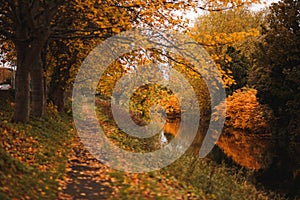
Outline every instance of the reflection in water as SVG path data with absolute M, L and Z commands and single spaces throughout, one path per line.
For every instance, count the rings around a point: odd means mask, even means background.
M 163 145 L 167 144 L 168 142 L 168 140 L 166 136 L 165 137 L 165 132 L 166 131 L 162 130 L 160 132 L 160 144 Z
M 173 119 L 167 119 L 162 130 L 160 131 L 159 136 L 159 142 L 162 147 L 168 145 L 168 144 L 172 151 L 176 150 L 180 151 L 184 149 L 184 146 L 181 145 L 186 145 L 185 142 L 188 142 L 189 138 L 189 133 L 191 133 L 192 132 L 191 127 L 192 127 L 190 123 L 189 122 L 179 123 L 181 122 L 180 118 L 177 118 Z M 170 143 L 179 133 L 180 130 L 182 135 L 184 135 L 183 139 L 181 139 L 181 143 L 177 143 L 171 144 Z
M 166 124 L 165 122 L 163 129 L 160 132 L 160 141 L 161 145 L 165 145 L 171 141 L 177 134 L 179 130 L 180 124 L 180 118 L 177 118 L 172 120 L 168 119 L 166 120 Z

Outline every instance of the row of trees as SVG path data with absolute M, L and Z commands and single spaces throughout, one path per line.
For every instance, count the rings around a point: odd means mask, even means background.
M 140 1 L 116 1 L 112 0 L 102 1 L 78 0 L 67 1 L 46 0 L 48 1 L 38 0 L 25 1 L 21 0 L 5 0 L 0 2 L 0 40 L 9 45 L 16 59 L 17 70 L 16 79 L 15 104 L 13 120 L 16 122 L 28 122 L 30 114 L 38 117 L 43 116 L 45 108 L 45 104 L 48 99 L 56 105 L 60 111 L 64 111 L 64 104 L 65 94 L 72 89 L 72 84 L 79 68 L 83 60 L 94 47 L 100 42 L 122 31 L 128 30 L 135 27 L 146 26 L 165 29 L 171 29 L 175 26 L 181 29 L 187 27 L 182 18 L 174 11 L 179 10 L 183 11 L 201 5 L 196 2 L 192 1 L 185 1 L 173 2 L 161 0 L 148 2 Z M 226 0 L 218 1 L 210 0 L 204 1 L 201 9 L 212 10 L 219 12 L 230 7 L 238 7 L 246 3 L 256 2 L 256 0 L 247 0 L 242 3 L 238 0 L 229 2 Z M 188 73 L 193 73 L 190 69 L 185 67 L 184 63 L 175 62 L 179 69 Z M 195 143 L 195 154 L 198 154 L 202 137 L 199 135 Z M 116 65 L 113 71 L 117 72 L 122 70 L 120 65 Z M 104 83 L 109 85 L 109 78 L 101 79 Z M 203 85 L 201 83 L 197 91 L 202 91 Z M 164 53 L 157 51 L 152 55 L 158 55 Z M 228 77 L 226 72 L 224 72 L 224 77 Z M 193 80 L 197 84 L 197 80 Z
M 163 1 L 154 1 L 150 2 L 136 1 L 91 1 L 87 0 L 61 1 L 52 0 L 46 1 L 34 1 L 5 0 L 0 2 L 0 29 L 1 41 L 5 43 L 10 43 L 14 50 L 16 58 L 17 71 L 16 76 L 15 106 L 14 119 L 15 122 L 26 122 L 29 120 L 30 108 L 30 83 L 31 81 L 32 101 L 31 111 L 33 115 L 42 116 L 44 111 L 45 97 L 45 74 L 56 73 L 58 69 L 50 69 L 56 67 L 65 72 L 75 63 L 79 65 L 78 61 L 82 60 L 96 43 L 115 34 L 128 29 L 142 22 L 149 25 L 158 24 L 167 24 L 164 20 L 168 20 L 170 24 L 175 23 L 176 17 L 170 12 L 175 9 L 181 9 L 187 6 L 186 4 Z M 50 85 L 60 84 L 59 88 L 64 90 L 65 80 L 61 81 L 62 76 L 56 76 L 56 80 Z M 49 54 L 50 46 L 58 51 L 50 52 L 54 57 L 49 58 Z M 90 43 L 92 38 L 96 39 L 94 45 Z M 80 45 L 76 46 L 73 42 L 79 42 Z M 63 44 L 65 48 L 61 49 Z
M 46 95 L 45 85 L 48 84 L 45 76 L 53 73 L 55 76 L 51 84 L 51 94 L 58 94 L 58 98 L 52 96 L 51 99 L 61 107 L 62 93 L 66 88 L 65 84 L 68 80 L 68 75 L 61 80 L 62 77 L 57 75 L 58 70 L 68 74 L 70 70 L 75 65 L 80 66 L 80 62 L 96 44 L 96 43 L 122 31 L 127 30 L 135 26 L 152 26 L 169 28 L 174 25 L 181 26 L 182 19 L 172 11 L 177 10 L 185 10 L 189 8 L 197 6 L 197 2 L 189 1 L 180 2 L 162 1 L 161 0 L 148 2 L 140 1 L 116 1 L 112 0 L 102 1 L 76 0 L 72 1 L 57 1 L 52 0 L 42 1 L 5 0 L 0 2 L 0 34 L 1 42 L 10 44 L 16 57 L 17 72 L 16 77 L 16 88 L 15 113 L 13 118 L 15 122 L 25 122 L 29 120 L 30 108 L 30 89 L 32 92 L 32 102 L 31 111 L 33 115 L 42 116 L 44 111 Z M 235 6 L 242 4 L 239 1 L 232 1 L 230 5 Z M 226 7 L 229 2 L 224 0 L 221 6 Z M 208 7 L 202 7 L 202 9 L 213 9 L 210 3 Z M 255 0 L 248 0 L 243 3 L 248 3 L 255 2 Z M 206 2 L 214 3 L 218 1 L 211 0 Z

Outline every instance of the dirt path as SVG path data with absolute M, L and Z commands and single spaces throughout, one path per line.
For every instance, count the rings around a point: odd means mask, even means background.
M 95 200 L 101 199 L 101 200 L 110 198 L 114 192 L 113 187 L 111 187 L 111 179 L 109 175 L 110 169 L 96 159 L 86 150 L 78 137 L 76 137 L 73 142 L 72 146 L 72 151 L 69 157 L 66 172 L 64 179 L 60 183 L 60 192 L 58 196 L 58 200 L 80 199 L 82 200 L 86 199 L 90 199 Z
M 110 168 L 97 160 L 88 152 L 80 141 L 80 137 L 75 137 L 72 143 L 72 151 L 68 159 L 67 171 L 63 179 L 60 183 L 60 192 L 58 196 L 58 200 L 68 200 L 72 199 L 89 200 L 122 199 L 197 199 L 197 196 L 189 189 L 174 178 L 168 178 L 158 172 L 136 174 L 123 172 Z M 93 127 L 97 125 L 94 120 L 93 121 L 87 113 L 91 113 L 89 106 L 82 109 L 86 112 L 85 118 L 86 117 L 85 121 L 88 126 L 85 130 L 85 137 L 88 139 L 90 131 L 94 131 Z M 101 116 L 99 121 L 103 128 L 111 134 L 120 134 L 116 127 L 107 121 L 105 117 Z

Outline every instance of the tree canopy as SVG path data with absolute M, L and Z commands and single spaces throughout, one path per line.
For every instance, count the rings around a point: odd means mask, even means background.
M 268 104 L 274 113 L 275 117 L 272 123 L 273 133 L 273 141 L 275 145 L 273 150 L 276 156 L 274 161 L 274 165 L 271 167 L 270 172 L 278 174 L 277 178 L 285 179 L 287 177 L 295 180 L 297 176 L 299 177 L 296 172 L 299 167 L 299 151 L 299 131 L 300 89 L 300 8 L 300 2 L 296 0 L 284 0 L 275 4 L 270 7 L 270 12 L 267 17 L 267 24 L 265 24 L 263 33 L 257 44 L 257 50 L 255 53 L 256 60 L 254 70 L 250 76 L 249 82 L 258 89 L 258 95 L 262 103 Z

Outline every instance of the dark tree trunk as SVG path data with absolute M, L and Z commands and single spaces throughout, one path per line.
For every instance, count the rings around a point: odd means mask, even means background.
M 30 111 L 29 107 L 30 103 L 30 85 L 29 70 L 25 67 L 21 67 L 17 70 L 16 77 L 16 81 L 15 98 L 15 102 L 14 115 L 13 119 L 15 122 L 19 122 L 26 123 L 29 119 L 29 115 Z
M 43 73 L 38 70 L 42 70 L 41 66 L 37 65 L 40 61 L 36 55 L 40 55 L 41 49 L 41 45 L 36 41 L 32 42 L 26 41 L 19 41 L 15 43 L 17 54 L 17 66 L 16 79 L 15 102 L 15 107 L 13 120 L 16 122 L 20 122 L 25 123 L 29 120 L 30 110 L 30 81 L 33 80 L 33 92 L 34 90 L 33 98 L 35 102 L 34 109 L 36 112 L 37 108 L 36 100 L 38 96 L 43 95 Z M 26 35 L 26 32 L 20 34 Z
M 45 103 L 44 86 L 44 82 L 43 69 L 41 60 L 40 56 L 38 56 L 36 61 L 32 67 L 31 73 L 32 93 L 32 114 L 37 117 L 41 117 L 44 115 L 45 107 Z
M 26 40 L 18 42 L 14 42 L 17 50 L 17 62 L 16 85 L 15 103 L 14 120 L 16 122 L 26 122 L 29 120 L 30 108 L 29 110 L 30 100 L 30 78 L 32 82 L 32 86 L 33 114 L 36 116 L 42 116 L 45 108 L 44 82 L 43 69 L 40 56 L 42 52 L 43 47 L 46 41 L 48 33 L 44 37 L 31 41 Z M 26 32 L 26 31 L 20 33 L 20 35 L 25 35 L 25 36 L 19 38 L 26 38 Z
M 67 93 L 71 86 L 70 85 L 72 84 L 68 83 L 68 82 L 71 76 L 70 71 L 72 67 L 77 61 L 77 56 L 79 52 L 75 51 L 76 52 L 72 52 L 70 59 L 68 60 L 68 64 L 63 64 L 55 66 L 52 73 L 51 78 L 48 95 L 49 99 L 50 100 L 51 100 L 53 104 L 57 106 L 59 112 L 64 112 L 65 110 L 65 104 L 66 96 L 68 96 L 68 94 Z M 60 41 L 56 41 L 56 44 L 59 48 L 63 49 L 64 45 L 65 46 L 64 42 Z M 58 60 L 58 64 L 62 61 Z M 67 52 L 62 52 L 65 53 Z
M 56 105 L 59 112 L 64 112 L 65 106 L 65 92 L 63 88 L 59 85 L 57 86 L 59 87 L 54 88 L 53 93 L 51 93 L 51 99 L 54 105 Z
M 13 120 L 16 122 L 26 122 L 29 120 L 30 108 L 29 110 L 30 100 L 30 81 L 32 81 L 32 86 L 33 114 L 37 116 L 43 116 L 45 102 L 44 97 L 44 84 L 43 69 L 40 63 L 40 58 L 35 56 L 40 53 L 41 49 L 39 46 L 35 46 L 30 43 L 25 45 L 22 45 L 16 44 L 17 54 L 17 66 L 16 79 L 15 102 L 15 107 Z M 34 50 L 30 49 L 34 47 Z
M 64 95 L 65 97 L 65 91 L 64 87 L 66 87 L 66 82 L 64 81 L 64 77 L 62 77 L 62 72 L 60 66 L 56 66 L 54 69 L 52 76 L 51 74 L 51 79 L 50 84 L 48 96 L 49 96 L 49 100 L 51 100 L 53 104 L 57 106 L 59 112 L 63 112 L 64 110 L 65 100 Z M 64 69 L 63 71 L 65 71 Z
M 33 107 L 36 114 L 40 115 L 42 110 L 36 109 L 38 104 L 41 105 L 42 101 L 36 99 L 37 96 L 41 96 L 44 90 L 43 85 L 43 78 L 42 69 L 32 68 L 39 60 L 41 55 L 42 50 L 51 33 L 50 27 L 51 29 L 50 23 L 58 8 L 64 1 L 11 1 L 10 6 L 10 10 L 13 14 L 12 23 L 14 35 L 12 39 L 15 45 L 17 56 L 16 90 L 15 93 L 15 107 L 13 119 L 16 122 L 27 122 L 29 119 L 30 109 L 29 111 L 30 97 L 30 72 L 34 82 L 33 86 L 34 92 L 33 96 L 35 104 Z
M 20 122 L 24 123 L 28 121 L 29 119 L 29 115 L 30 111 L 29 107 L 30 103 L 30 72 L 29 74 L 30 67 L 26 59 L 28 51 L 28 46 L 27 42 L 19 41 L 15 43 L 17 56 L 17 66 L 18 66 L 16 74 L 15 100 L 15 104 L 13 120 L 16 122 Z

